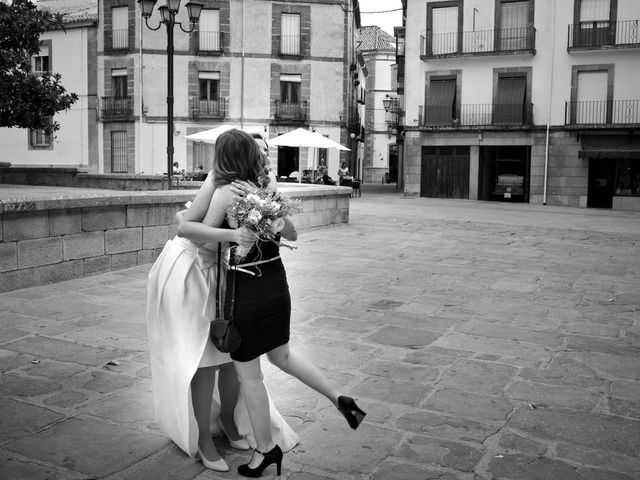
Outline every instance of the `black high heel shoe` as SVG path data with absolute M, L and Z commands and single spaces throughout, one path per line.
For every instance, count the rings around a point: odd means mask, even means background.
M 237 470 L 240 475 L 251 478 L 258 478 L 269 465 L 275 463 L 277 468 L 277 475 L 280 476 L 281 472 L 281 466 L 283 458 L 283 453 L 280 447 L 277 444 L 273 449 L 268 452 L 264 453 L 256 449 L 255 451 L 264 457 L 261 463 L 257 467 L 253 468 L 249 467 L 249 464 L 240 465 Z
M 367 414 L 359 408 L 351 397 L 343 396 L 338 396 L 338 408 L 349 424 L 350 427 L 355 430 L 359 425 Z

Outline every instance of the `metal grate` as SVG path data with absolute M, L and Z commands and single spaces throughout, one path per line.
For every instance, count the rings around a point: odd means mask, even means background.
M 112 173 L 127 173 L 128 164 L 127 145 L 127 131 L 111 131 L 111 169 Z

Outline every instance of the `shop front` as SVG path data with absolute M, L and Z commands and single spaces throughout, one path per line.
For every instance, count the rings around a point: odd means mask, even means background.
M 611 208 L 615 210 L 627 210 L 640 211 L 640 136 L 631 134 L 621 135 L 592 135 L 582 134 L 581 139 L 581 149 L 579 153 L 580 158 L 588 159 L 589 171 L 587 207 L 594 208 Z

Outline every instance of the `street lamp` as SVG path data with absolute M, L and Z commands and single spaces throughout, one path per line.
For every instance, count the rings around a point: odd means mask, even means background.
M 167 37 L 167 166 L 168 190 L 172 187 L 173 157 L 174 150 L 173 143 L 173 57 L 173 30 L 175 25 L 178 25 L 183 32 L 188 33 L 193 31 L 199 19 L 203 6 L 201 3 L 190 1 L 185 4 L 191 26 L 190 29 L 185 29 L 180 22 L 175 20 L 180 7 L 180 0 L 167 0 L 166 5 L 163 5 L 158 8 L 161 18 L 160 22 L 156 28 L 149 26 L 148 20 L 151 16 L 157 0 L 138 0 L 141 10 L 141 14 L 145 21 L 146 26 L 151 30 L 155 31 L 161 28 L 162 24 L 166 25 Z
M 390 118 L 388 117 L 386 121 L 388 131 L 390 137 L 395 131 L 397 137 L 400 137 L 403 130 L 402 120 L 404 113 L 400 106 L 398 97 L 391 97 L 387 94 L 382 101 L 385 112 L 390 114 Z

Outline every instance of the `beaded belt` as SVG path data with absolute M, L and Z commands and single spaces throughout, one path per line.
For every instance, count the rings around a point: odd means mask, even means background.
M 255 276 L 261 276 L 261 273 L 258 274 L 243 267 L 250 267 L 259 265 L 271 262 L 280 259 L 280 255 L 264 260 L 248 263 L 239 264 L 235 265 L 229 265 L 229 270 L 233 270 L 249 274 Z

